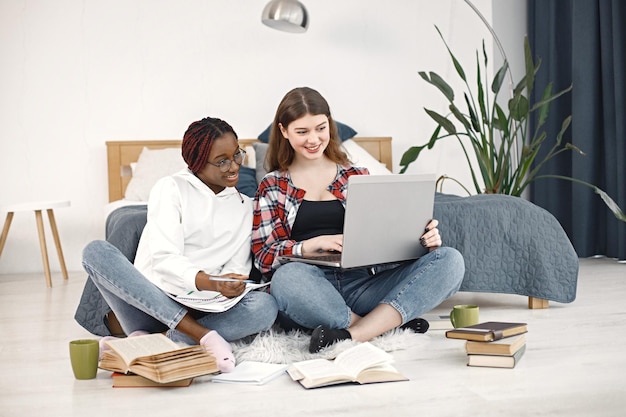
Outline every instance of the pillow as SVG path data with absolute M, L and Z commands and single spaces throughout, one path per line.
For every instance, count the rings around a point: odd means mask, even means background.
M 354 129 L 349 126 L 335 120 L 338 130 L 339 138 L 343 141 L 353 138 L 358 133 Z M 268 143 L 271 129 L 271 124 L 257 137 L 261 142 Z
M 244 163 L 244 165 L 250 168 L 255 169 L 256 167 L 256 157 L 254 147 L 251 145 L 247 145 L 243 148 L 246 153 L 246 157 Z
M 253 169 L 244 165 L 240 165 L 239 176 L 238 182 L 236 187 L 241 193 L 246 195 L 252 198 L 255 196 L 257 189 L 257 181 L 255 175 L 255 169 Z
M 159 179 L 173 174 L 187 167 L 181 155 L 181 150 L 177 148 L 155 149 L 149 149 L 144 147 L 136 163 L 131 163 L 132 177 L 127 187 L 125 194 L 125 199 L 134 201 L 147 202 L 150 191 L 154 185 Z M 236 186 L 240 192 L 252 198 L 256 195 L 257 183 L 254 169 L 242 165 L 240 169 L 238 182 Z
M 375 158 L 355 141 L 350 139 L 343 142 L 342 145 L 343 150 L 348 154 L 348 157 L 354 166 L 363 167 L 367 168 L 372 175 L 377 175 L 392 174 L 392 172 L 382 163 Z
M 180 148 L 150 149 L 144 147 L 133 170 L 133 175 L 125 191 L 125 199 L 135 201 L 147 201 L 149 196 L 150 191 L 155 183 L 161 178 L 176 173 L 187 166 L 182 157 Z
M 267 143 L 256 142 L 251 146 L 253 146 L 255 155 L 256 165 L 256 178 L 257 184 L 259 184 L 267 172 L 265 165 L 265 158 L 269 144 Z
M 370 154 L 354 140 L 350 139 L 342 142 L 342 148 L 348 155 L 348 157 L 354 166 L 364 167 L 368 169 L 372 175 L 376 175 L 393 174 L 386 166 L 386 165 L 380 162 Z M 257 184 L 259 184 L 267 172 L 264 165 L 265 157 L 269 145 L 265 143 L 253 143 L 256 159 L 256 174 Z

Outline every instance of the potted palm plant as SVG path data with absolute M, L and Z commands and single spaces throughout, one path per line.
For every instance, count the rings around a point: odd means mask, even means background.
M 549 177 L 572 181 L 593 188 L 617 218 L 626 222 L 626 216 L 618 206 L 604 191 L 593 185 L 575 178 L 555 175 L 542 175 L 541 170 L 547 161 L 561 153 L 571 151 L 584 155 L 581 150 L 563 139 L 571 121 L 571 115 L 565 118 L 556 137 L 549 138 L 544 128 L 551 103 L 571 90 L 572 85 L 559 92 L 552 92 L 552 82 L 544 90 L 541 100 L 531 104 L 529 100 L 535 87 L 535 76 L 540 67 L 540 59 L 533 60 L 528 38 L 524 37 L 525 74 L 512 90 L 506 109 L 499 105 L 499 99 L 506 75 L 510 75 L 508 61 L 502 50 L 504 61 L 490 83 L 487 78 L 488 58 L 483 40 L 482 55 L 476 52 L 476 74 L 475 89 L 471 87 L 463 67 L 450 49 L 438 28 L 436 27 L 464 87 L 460 95 L 436 72 L 418 72 L 421 78 L 438 89 L 448 102 L 449 113 L 444 115 L 434 110 L 425 108 L 426 113 L 435 121 L 436 127 L 428 142 L 423 145 L 410 147 L 403 155 L 400 162 L 402 174 L 416 160 L 424 149 L 431 149 L 441 140 L 454 137 L 463 149 L 470 170 L 474 191 L 478 193 L 496 193 L 520 196 L 531 182 L 537 179 Z M 469 190 L 456 179 L 444 175 L 437 180 L 440 190 L 444 180 L 449 179 L 456 182 L 470 195 Z M 541 146 L 550 146 L 549 150 L 541 160 L 537 158 Z M 536 126 L 531 129 L 530 118 L 536 114 Z M 476 162 L 476 168 L 472 162 L 472 156 Z M 493 37 L 499 42 L 492 30 Z

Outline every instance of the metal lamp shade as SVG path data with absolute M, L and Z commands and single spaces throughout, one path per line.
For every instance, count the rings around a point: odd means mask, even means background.
M 293 0 L 271 0 L 265 7 L 262 13 L 262 23 L 277 30 L 294 33 L 303 33 L 307 31 L 309 20 L 307 10 L 299 1 Z

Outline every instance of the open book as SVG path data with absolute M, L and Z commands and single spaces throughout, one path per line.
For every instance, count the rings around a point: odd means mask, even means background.
M 99 367 L 110 371 L 122 373 L 133 373 L 159 383 L 166 383 L 208 374 L 216 373 L 219 371 L 214 357 L 199 345 L 182 348 L 162 334 L 159 333 L 111 340 L 105 342 L 110 349 L 103 352 Z
M 202 291 L 193 291 L 187 294 L 178 296 L 170 295 L 171 298 L 184 305 L 200 311 L 209 312 L 224 312 L 231 308 L 235 305 L 249 292 L 263 287 L 269 285 L 269 282 L 265 283 L 248 283 L 243 293 L 236 297 L 230 298 L 226 297 L 220 292 L 204 290 Z
M 288 372 L 292 379 L 299 382 L 306 388 L 315 388 L 329 385 L 345 383 L 357 383 L 362 384 L 409 380 L 390 365 L 394 358 L 382 349 L 376 347 L 367 341 L 351 348 L 339 354 L 334 360 L 320 359 L 307 360 L 294 363 L 288 368 Z

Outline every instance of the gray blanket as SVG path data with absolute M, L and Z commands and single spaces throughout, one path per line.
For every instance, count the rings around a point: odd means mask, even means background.
M 464 255 L 466 270 L 460 291 L 516 294 L 566 303 L 575 300 L 578 274 L 578 258 L 566 234 L 558 222 L 550 213 L 523 199 L 502 195 L 480 195 L 465 197 L 442 194 L 437 194 L 435 200 L 434 217 L 440 221 L 439 228 L 445 245 L 457 248 Z M 106 238 L 133 262 L 140 235 L 146 221 L 146 206 L 130 206 L 120 208 L 111 213 L 106 223 Z M 103 317 L 111 310 L 92 282 L 88 278 L 75 317 L 77 322 L 94 334 L 102 336 L 110 334 Z
M 137 205 L 135 206 L 124 206 L 113 211 L 107 218 L 105 226 L 105 239 L 115 246 L 132 262 L 135 257 L 139 239 L 147 220 L 147 205 Z M 89 277 L 86 282 L 74 319 L 82 326 L 93 334 L 103 336 L 111 335 L 105 317 L 111 309 Z
M 556 218 L 545 210 L 521 198 L 504 195 L 485 194 L 466 197 L 438 194 L 436 198 L 434 217 L 440 220 L 440 230 L 445 245 L 457 248 L 464 256 L 466 271 L 460 291 L 518 294 L 565 303 L 575 301 L 579 264 L 577 255 L 570 241 Z

